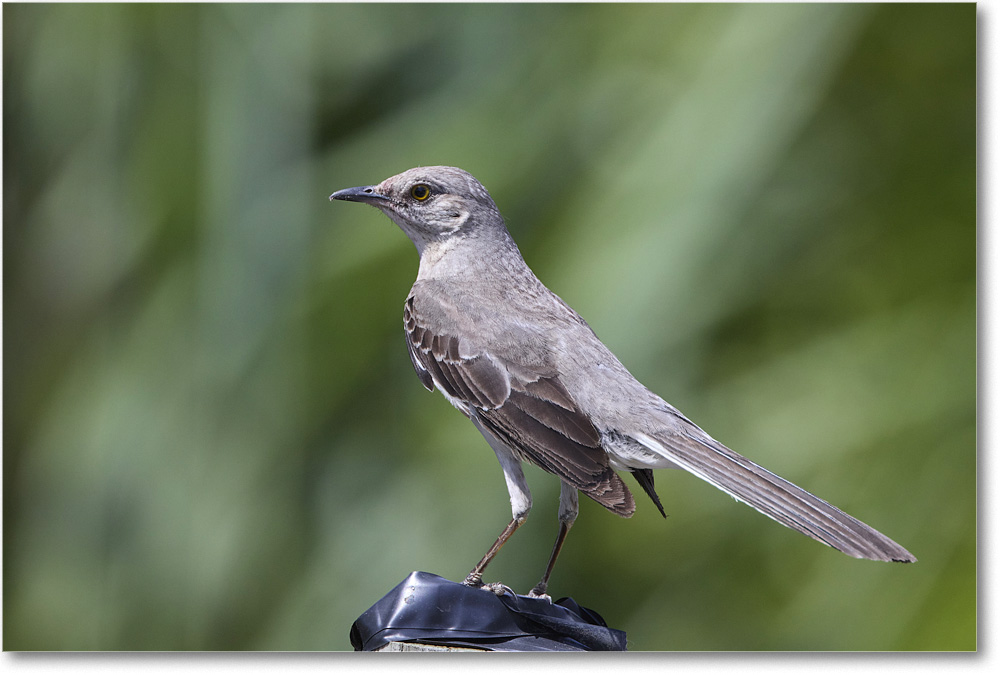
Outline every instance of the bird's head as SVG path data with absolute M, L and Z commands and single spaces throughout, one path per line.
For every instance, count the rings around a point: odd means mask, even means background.
M 421 254 L 427 246 L 458 236 L 466 236 L 486 228 L 492 229 L 498 226 L 505 230 L 499 211 L 486 189 L 468 172 L 454 167 L 433 166 L 414 168 L 386 179 L 377 185 L 348 188 L 333 193 L 329 199 L 360 202 L 377 207 L 393 220 L 413 242 Z

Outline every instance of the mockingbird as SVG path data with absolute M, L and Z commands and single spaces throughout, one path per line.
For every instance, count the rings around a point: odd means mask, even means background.
M 876 530 L 724 446 L 635 379 L 576 312 L 539 281 L 523 259 L 488 191 L 470 174 L 458 168 L 440 166 L 414 168 L 376 184 L 335 191 L 329 198 L 372 204 L 393 220 L 414 243 L 420 256 L 419 272 L 404 305 L 405 338 L 413 367 L 426 389 L 437 390 L 476 426 L 497 455 L 506 480 L 514 517 L 465 580 L 466 585 L 482 586 L 482 573 L 509 537 L 526 520 L 532 501 L 520 464 L 525 460 L 561 478 L 558 536 L 542 578 L 530 594 L 544 596 L 554 564 L 577 513 L 580 491 L 612 512 L 627 518 L 635 512 L 634 498 L 616 471 L 630 472 L 663 515 L 663 508 L 654 488 L 652 469 L 683 468 L 778 522 L 856 558 L 902 562 L 916 561 L 908 551 Z

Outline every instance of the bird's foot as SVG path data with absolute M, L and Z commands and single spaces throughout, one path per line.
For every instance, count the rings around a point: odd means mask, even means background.
M 528 592 L 528 597 L 546 600 L 550 603 L 552 603 L 552 597 L 546 593 L 547 588 L 547 584 L 540 583 Z
M 498 596 L 503 596 L 508 594 L 512 596 L 516 595 L 512 589 L 505 585 L 499 582 L 493 582 L 491 583 L 480 585 L 480 589 L 491 592 Z
M 517 595 L 509 587 L 499 582 L 485 583 L 482 580 L 481 575 L 475 574 L 470 574 L 462 583 L 467 586 L 479 589 L 493 593 L 498 596 L 502 596 L 506 594 Z

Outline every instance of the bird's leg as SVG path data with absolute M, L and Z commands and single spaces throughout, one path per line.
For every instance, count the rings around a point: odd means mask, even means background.
M 530 597 L 546 598 L 551 599 L 546 593 L 548 581 L 556 561 L 572 523 L 563 522 L 561 521 L 558 535 L 554 545 L 543 577 L 529 593 Z
M 494 450 L 503 471 L 507 485 L 512 509 L 512 519 L 484 556 L 475 566 L 463 582 L 466 586 L 483 587 L 482 576 L 484 570 L 515 531 L 525 522 L 532 503 L 530 492 L 522 471 L 520 462 L 508 448 L 489 432 L 473 416 L 472 420 Z M 486 588 L 501 595 L 506 588 L 499 584 L 488 584 Z
M 501 549 L 504 544 L 517 529 L 522 524 L 526 521 L 526 517 L 514 517 L 480 561 L 475 565 L 466 578 L 463 583 L 468 586 L 477 587 L 483 586 L 482 577 L 483 572 L 487 566 Z
M 562 481 L 560 496 L 560 509 L 559 514 L 560 528 L 542 579 L 529 593 L 529 597 L 537 597 L 551 599 L 547 594 L 547 584 L 555 563 L 571 527 L 575 521 L 579 511 L 578 494 L 577 489 Z

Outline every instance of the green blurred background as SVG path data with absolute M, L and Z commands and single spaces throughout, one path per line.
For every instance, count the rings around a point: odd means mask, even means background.
M 404 235 L 374 209 L 326 201 L 333 189 L 373 183 L 417 164 L 453 164 L 473 172 L 491 191 L 531 267 L 580 312 L 638 378 L 730 446 L 889 534 L 920 558 L 908 566 L 857 561 L 786 530 L 686 473 L 657 472 L 666 522 L 640 492 L 636 517 L 623 521 L 586 499 L 550 588 L 598 611 L 639 650 L 967 650 L 976 648 L 976 17 L 974 4 L 885 6 L 369 5 L 3 5 L 4 648 L 8 650 L 348 650 L 351 622 L 414 569 L 461 580 L 510 518 L 507 492 L 495 457 L 470 423 L 415 379 L 402 340 L 401 310 L 418 258 Z M 486 575 L 524 592 L 538 580 L 555 534 L 558 480 L 529 468 L 536 508 Z

